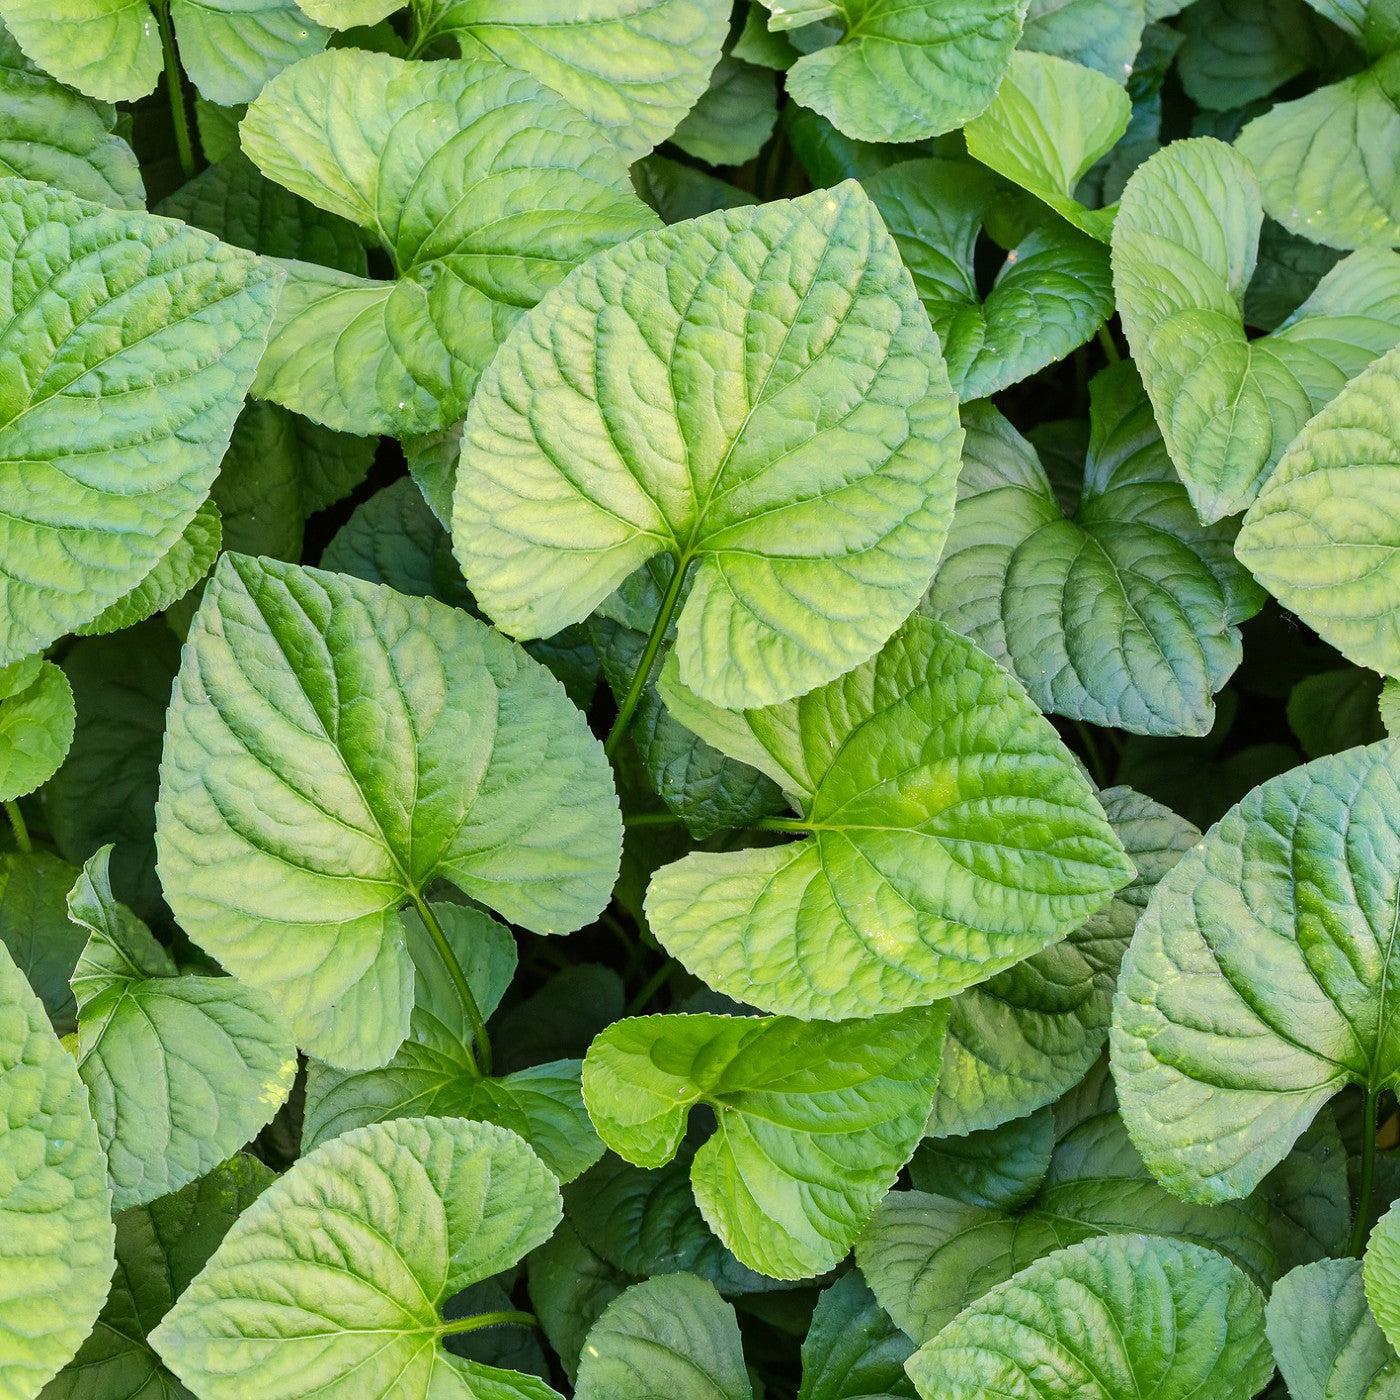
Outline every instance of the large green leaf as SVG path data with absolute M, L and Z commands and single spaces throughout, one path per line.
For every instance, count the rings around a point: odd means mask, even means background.
M 113 898 L 108 873 L 109 846 L 88 860 L 69 897 L 70 916 L 91 935 L 71 977 L 78 1010 L 78 1070 L 89 1093 L 107 1159 L 116 1210 L 142 1204 L 177 1190 L 209 1171 L 257 1134 L 287 1098 L 298 1065 L 291 1034 L 264 996 L 228 977 L 180 976 L 173 962 L 140 921 Z
M 1122 84 L 1131 76 L 1143 39 L 1146 11 L 1142 0 L 1030 0 L 1020 47 L 1050 54 L 1096 69 Z
M 73 1356 L 99 1314 L 112 1273 L 114 1240 L 105 1163 L 85 1091 L 71 1056 L 55 1036 L 44 1010 L 5 947 L 0 946 L 0 1131 L 0 1394 L 8 1400 L 29 1400 Z
M 114 133 L 116 114 L 112 108 L 79 95 L 58 83 L 26 58 L 11 34 L 0 24 L 0 174 L 36 180 L 65 189 L 82 198 L 119 208 L 144 209 L 145 189 L 135 154 L 123 139 Z
M 1394 988 L 1388 978 L 1400 903 L 1396 872 L 1400 869 L 1400 744 L 1389 740 L 1295 768 L 1255 788 L 1158 884 L 1125 958 L 1115 1002 L 1112 1053 L 1122 1112 L 1136 1145 L 1159 1180 L 1186 1200 L 1217 1201 L 1247 1194 L 1284 1156 L 1324 1103 L 1348 1082 L 1378 1090 L 1392 1085 L 1400 1068 Z
M 0 665 L 33 652 L 90 619 L 141 581 L 174 544 L 206 497 L 264 343 L 280 273 L 196 230 L 148 215 L 113 211 L 26 181 L 0 179 L 0 260 L 7 272 L 0 290 L 0 337 L 10 367 L 0 399 L 0 557 Z
M 1120 316 L 1171 455 L 1203 520 L 1214 521 L 1248 507 L 1289 443 L 1308 420 L 1338 393 L 1345 383 L 1400 340 L 1400 257 L 1388 250 L 1368 250 L 1339 262 L 1311 296 L 1274 334 L 1248 341 L 1241 318 L 1242 298 L 1255 264 L 1262 214 L 1258 183 L 1242 156 L 1212 137 L 1174 143 L 1139 167 L 1125 189 L 1113 235 L 1113 269 Z
M 164 890 L 185 929 L 234 974 L 269 993 L 310 1053 L 346 1069 L 385 1064 L 408 1033 L 414 975 L 398 913 L 440 878 L 537 933 L 567 931 L 589 923 L 606 901 L 618 870 L 621 819 L 603 751 L 552 675 L 511 644 L 460 610 L 319 570 L 225 554 L 195 618 L 170 713 L 156 835 Z
M 833 0 L 812 4 L 810 0 L 765 0 L 783 28 L 827 17 L 838 18 L 846 28 L 841 42 L 802 56 L 788 73 L 788 92 L 797 102 L 820 113 L 849 137 L 870 142 L 911 142 L 953 130 L 981 112 L 993 98 L 1021 33 L 1028 0 L 920 0 Z
M 1400 464 L 1400 346 L 1359 375 L 1301 431 L 1247 514 L 1237 545 L 1239 557 L 1269 591 L 1353 662 L 1379 672 L 1400 672 L 1400 565 L 1396 565 L 1400 526 L 1393 499 L 1395 470 Z
M 919 1342 L 927 1341 L 993 1288 L 1053 1251 L 1099 1236 L 1126 1233 L 1191 1241 L 1229 1256 L 1261 1284 L 1271 1283 L 1277 1266 L 1264 1201 L 1212 1206 L 1184 1204 L 1156 1183 L 1134 1150 L 1116 1113 L 1107 1112 L 1081 1122 L 1057 1142 L 1046 1178 L 1036 1195 L 1021 1209 L 1002 1209 L 922 1191 L 892 1191 L 880 1205 L 857 1246 L 858 1261 L 877 1298 L 903 1330 Z
M 730 10 L 727 0 L 591 0 L 582 6 L 575 0 L 413 0 L 421 42 L 449 33 L 460 41 L 464 58 L 485 52 L 536 76 L 602 128 L 628 160 L 643 155 L 669 135 L 705 91 L 728 31 Z
M 258 96 L 266 82 L 284 69 L 325 47 L 330 31 L 311 21 L 294 0 L 168 0 L 182 66 L 202 96 L 223 107 L 249 102 Z
M 58 1035 L 67 1035 L 77 1028 L 76 1006 L 68 981 L 87 938 L 68 918 L 67 895 L 79 873 L 77 869 L 44 851 L 0 853 L 0 940 L 41 1001 Z
M 524 1142 L 503 1128 L 453 1118 L 427 1118 L 372 1125 L 332 1141 L 301 1159 L 240 1216 L 207 1264 L 150 1337 L 163 1361 L 203 1400 L 299 1400 L 310 1393 L 336 1400 L 541 1400 L 556 1393 L 535 1378 L 482 1366 L 446 1352 L 442 1339 L 474 1321 L 443 1322 L 442 1307 L 450 1296 L 509 1267 L 550 1235 L 561 1217 L 557 1182 Z
M 775 1278 L 813 1277 L 840 1262 L 922 1134 L 938 1073 L 944 1017 L 937 1008 L 872 1019 L 834 1023 L 706 1015 L 645 1017 L 617 1022 L 596 1038 L 584 1062 L 584 1100 L 601 1138 L 618 1154 L 639 1166 L 658 1167 L 677 1154 L 692 1107 L 704 1102 L 713 1108 L 721 1126 L 696 1152 L 690 1173 L 697 1203 L 709 1224 L 740 1261 Z
M 865 186 L 892 234 L 942 346 L 953 388 L 965 402 L 995 393 L 1062 358 L 1091 338 L 1113 308 L 1111 277 L 1106 251 L 1096 242 L 1046 212 L 1043 217 L 992 221 L 1003 200 L 1004 186 L 980 166 L 964 161 L 933 158 L 901 163 L 864 178 Z M 985 296 L 978 275 L 978 245 L 988 223 L 1012 246 Z
M 753 1392 L 745 1367 L 740 1334 L 734 1311 L 705 1280 L 681 1272 L 636 1283 L 612 1301 L 587 1335 L 574 1392 L 578 1400 L 752 1400 Z
M 34 656 L 0 668 L 0 801 L 10 801 L 33 792 L 52 777 L 64 760 L 73 740 L 76 711 L 71 687 L 64 673 L 55 663 Z
M 1238 138 L 1238 150 L 1257 170 L 1267 212 L 1292 232 L 1341 249 L 1393 245 L 1400 241 L 1400 197 L 1393 174 L 1400 146 L 1400 52 L 1393 52 L 1362 73 L 1275 107 L 1249 124 Z
M 96 1326 L 68 1366 L 43 1390 L 41 1400 L 190 1400 L 190 1394 L 164 1366 L 146 1339 L 205 1263 L 241 1212 L 274 1180 L 274 1174 L 258 1160 L 241 1154 L 174 1194 L 122 1212 L 115 1220 L 117 1265 L 111 1290 Z
M 856 1270 L 843 1275 L 820 1296 L 802 1346 L 802 1378 L 797 1400 L 909 1400 L 915 1393 L 903 1369 L 914 1347 L 910 1340 L 885 1314 Z
M 41 69 L 89 96 L 107 101 L 132 100 L 154 90 L 162 69 L 161 41 L 147 0 L 65 0 L 57 5 L 51 0 L 0 0 L 0 16 L 27 57 Z
M 807 1017 L 866 1015 L 931 1002 L 982 981 L 1066 936 L 1134 876 L 1133 868 L 1071 755 L 1016 682 L 987 656 L 941 623 L 915 615 L 874 659 L 827 686 L 786 704 L 738 712 L 719 710 L 686 691 L 669 665 L 661 691 L 675 716 L 720 749 L 757 767 L 778 782 L 801 815 L 783 824 L 804 838 L 787 844 L 721 853 L 697 852 L 655 874 L 645 904 L 652 930 L 669 951 L 716 989 L 767 1010 Z
M 1233 525 L 1202 526 L 1166 452 L 1149 403 L 1132 366 L 1124 362 L 1103 372 L 1091 384 L 1092 434 L 1073 518 L 1067 520 L 1035 449 L 991 405 L 974 405 L 963 413 L 967 437 L 954 522 L 924 609 L 952 624 L 1017 675 L 1041 709 L 1099 725 L 1147 734 L 1208 734 L 1214 721 L 1214 697 L 1238 666 L 1243 655 L 1239 627 L 1265 600 L 1232 555 Z
M 995 1395 L 1012 1395 L 1029 1400 L 1123 1400 L 1128 1396 L 1151 1396 L 1155 1400 L 1190 1400 L 1208 1393 L 1212 1400 L 1250 1400 L 1268 1383 L 1274 1364 L 1264 1334 L 1264 1299 L 1253 1283 L 1226 1258 L 1198 1246 L 1166 1239 L 1120 1235 L 1084 1242 L 1045 1258 L 983 1297 L 911 1358 L 907 1368 L 925 1400 L 978 1400 Z
M 623 159 L 582 116 L 532 78 L 483 55 L 470 62 L 421 63 L 353 50 L 336 50 L 303 61 L 268 85 L 240 125 L 243 148 L 269 179 L 372 234 L 393 259 L 396 281 L 378 282 L 304 262 L 290 263 L 271 343 L 258 373 L 257 392 L 332 428 L 363 433 L 428 433 L 461 417 L 480 374 L 512 320 L 580 260 L 657 222 L 631 189 Z
M 902 621 L 927 583 L 951 514 L 961 436 L 938 342 L 874 207 L 854 182 L 791 201 L 715 213 L 638 239 L 591 260 L 522 320 L 484 376 L 467 420 L 456 492 L 453 544 L 475 594 L 488 615 L 517 636 L 549 635 L 587 615 L 633 571 L 657 554 L 671 554 L 682 577 L 699 564 L 678 622 L 676 653 L 685 682 L 718 705 L 764 704 L 810 690 L 871 656 Z

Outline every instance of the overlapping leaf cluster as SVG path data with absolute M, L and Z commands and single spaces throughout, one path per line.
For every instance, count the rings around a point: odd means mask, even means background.
M 1400 471 L 1400 5 L 1393 0 L 57 0 L 0 0 L 0 1028 L 0 1400 L 246 1400 L 973 1400 L 977 1397 L 1385 1400 L 1400 1383 Z

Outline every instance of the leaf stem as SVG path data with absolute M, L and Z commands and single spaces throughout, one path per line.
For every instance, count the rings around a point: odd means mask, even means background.
M 668 959 L 652 974 L 628 1003 L 623 1012 L 624 1017 L 635 1016 L 647 1006 L 655 994 L 664 987 L 675 973 L 677 964 Z
M 1361 1170 L 1356 1211 L 1350 1238 L 1349 1251 L 1355 1257 L 1360 1258 L 1364 1251 L 1374 1185 L 1379 1091 L 1372 1087 L 1367 1090 L 1364 1113 Z
M 27 856 L 33 853 L 33 845 L 23 816 L 17 802 L 11 800 L 4 803 L 5 809 L 13 829 L 18 849 Z
M 764 817 L 759 819 L 751 824 L 753 828 L 764 830 L 787 832 L 810 833 L 812 829 L 811 824 L 799 818 Z
M 605 744 L 605 756 L 611 761 L 627 731 L 646 686 L 656 659 L 678 605 L 690 560 L 676 559 L 676 565 L 654 622 L 641 659 Z
M 679 825 L 683 824 L 683 819 L 669 812 L 652 812 L 623 815 L 623 828 L 655 827 Z
M 197 170 L 169 11 L 168 0 L 161 0 L 154 7 L 162 45 L 164 71 L 179 161 L 185 180 L 193 178 Z
M 451 976 L 472 1028 L 475 1047 L 475 1058 L 478 1075 L 488 1077 L 492 1074 L 492 1051 L 484 1019 L 469 983 L 435 912 L 419 893 L 413 895 L 414 905 L 430 935 L 439 954 Z
M 1097 333 L 1097 339 L 1109 363 L 1119 363 L 1122 357 L 1108 324 L 1105 322 L 1099 326 Z
M 538 1327 L 539 1323 L 535 1315 L 525 1311 L 498 1311 L 473 1316 L 443 1323 L 440 1328 L 440 1335 L 463 1334 L 494 1326 L 507 1324 L 531 1327 Z

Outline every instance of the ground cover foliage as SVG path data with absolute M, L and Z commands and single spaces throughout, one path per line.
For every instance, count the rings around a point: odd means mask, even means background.
M 0 0 L 0 803 L 0 1400 L 978 1400 L 1381 1400 L 1400 1396 L 1400 684 L 1400 367 L 1400 4 L 1393 0 L 283 0 L 279 0 Z

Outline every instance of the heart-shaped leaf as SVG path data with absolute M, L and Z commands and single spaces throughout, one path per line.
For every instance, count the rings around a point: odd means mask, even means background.
M 690 1173 L 697 1203 L 709 1224 L 740 1261 L 777 1279 L 817 1276 L 840 1261 L 921 1137 L 937 1077 L 944 1018 L 940 1010 L 919 1009 L 889 1017 L 834 1023 L 707 1015 L 641 1017 L 618 1022 L 597 1036 L 584 1062 L 584 1099 L 598 1133 L 615 1152 L 639 1166 L 658 1167 L 676 1156 L 693 1106 L 708 1103 L 722 1126 L 696 1153 Z
M 586 616 L 639 566 L 660 553 L 676 562 L 659 626 L 665 626 L 693 563 L 699 566 L 677 624 L 676 653 L 685 682 L 717 705 L 763 704 L 810 690 L 871 656 L 907 615 L 930 576 L 950 518 L 961 436 L 938 343 L 877 212 L 857 184 L 793 200 L 715 213 L 635 240 L 592 259 L 521 321 L 485 374 L 467 420 L 455 500 L 454 547 L 477 600 L 496 622 L 518 636 L 549 635 Z
M 464 612 L 339 575 L 225 554 L 195 618 L 170 713 L 157 815 L 162 885 L 184 929 L 232 972 L 269 993 L 309 1053 L 345 1069 L 385 1064 L 409 1032 L 414 972 L 398 914 L 439 878 L 536 932 L 568 931 L 590 922 L 608 898 L 619 866 L 620 820 L 610 769 L 582 717 L 547 670 Z
M 805 837 L 789 844 L 720 853 L 697 851 L 653 876 L 645 904 L 651 927 L 666 949 L 715 989 L 767 1010 L 805 1017 L 868 1015 L 931 1002 L 986 979 L 1067 935 L 1133 877 L 1133 869 L 1075 761 L 1015 681 L 970 642 L 934 620 L 915 615 L 875 658 L 836 681 L 787 704 L 735 712 L 707 705 L 685 689 L 669 662 L 660 687 L 671 713 L 713 745 L 765 772 L 783 787 L 800 816 L 767 822 Z
M 71 686 L 62 670 L 52 662 L 33 656 L 0 668 L 0 801 L 11 801 L 32 792 L 49 780 L 62 764 L 74 737 L 76 710 Z

